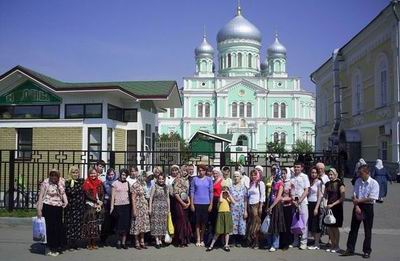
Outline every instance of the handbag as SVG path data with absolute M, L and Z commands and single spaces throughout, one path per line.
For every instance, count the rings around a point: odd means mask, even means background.
M 329 209 L 326 214 L 324 218 L 324 223 L 328 225 L 332 225 L 336 223 L 336 218 L 335 218 L 331 209 Z
M 360 214 L 359 215 L 356 211 L 355 214 L 355 216 L 358 221 L 360 221 L 364 220 L 365 216 L 364 217 L 364 213 L 362 210 Z
M 294 234 L 299 235 L 297 234 L 302 234 L 305 227 L 304 220 L 303 222 L 302 214 L 301 216 L 298 210 L 293 214 L 293 217 L 291 227 L 291 233 Z
M 168 213 L 167 222 L 167 230 L 169 235 L 173 235 L 174 233 L 174 227 L 172 219 L 171 213 Z
M 270 224 L 270 215 L 267 215 L 264 219 L 260 229 L 261 233 L 265 234 L 264 235 L 268 234 L 268 232 Z
M 172 238 L 168 233 L 168 231 L 165 236 L 164 241 L 167 245 L 168 244 L 172 243 Z
M 44 243 L 46 243 L 46 225 L 45 218 L 43 217 L 40 218 L 36 217 L 32 217 L 32 225 L 33 241 Z

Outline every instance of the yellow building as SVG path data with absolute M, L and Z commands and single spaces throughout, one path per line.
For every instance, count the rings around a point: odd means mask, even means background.
M 399 31 L 400 5 L 397 1 L 393 1 L 385 8 L 367 25 L 346 44 L 333 52 L 332 57 L 311 74 L 311 79 L 316 85 L 317 106 L 316 133 L 316 150 L 330 150 L 340 152 L 347 161 L 347 174 L 351 174 L 356 161 L 361 157 L 368 161 L 373 161 L 379 157 L 394 169 L 399 161 L 399 105 L 400 99 L 399 90 Z

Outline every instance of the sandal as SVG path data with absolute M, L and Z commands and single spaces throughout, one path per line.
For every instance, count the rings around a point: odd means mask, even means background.
M 205 247 L 205 243 L 202 241 L 200 244 L 201 247 Z
M 213 250 L 214 248 L 210 246 L 210 248 L 209 246 L 206 250 L 206 252 L 209 252 Z
M 200 241 L 199 243 L 198 241 L 195 245 L 196 247 L 200 247 L 201 245 Z

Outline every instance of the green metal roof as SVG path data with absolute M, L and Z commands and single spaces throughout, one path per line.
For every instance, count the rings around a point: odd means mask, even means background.
M 75 90 L 100 89 L 119 89 L 127 92 L 138 98 L 160 98 L 169 96 L 172 91 L 174 87 L 178 87 L 176 81 L 126 81 L 104 82 L 91 82 L 73 83 L 63 82 L 50 77 L 25 67 L 18 65 L 12 69 L 1 76 L 0 75 L 0 80 L 12 72 L 18 70 L 22 71 L 32 77 L 60 91 L 71 90 Z

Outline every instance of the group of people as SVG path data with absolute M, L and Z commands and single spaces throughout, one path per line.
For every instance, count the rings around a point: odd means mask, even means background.
M 334 168 L 326 167 L 321 161 L 310 169 L 308 175 L 303 173 L 304 167 L 302 162 L 295 162 L 292 168 L 280 168 L 279 164 L 272 165 L 269 176 L 262 166 L 257 166 L 247 175 L 242 167 L 238 166 L 232 172 L 230 167 L 221 168 L 203 165 L 170 166 L 167 176 L 161 167 L 156 167 L 151 171 L 140 173 L 136 165 L 117 171 L 109 169 L 103 174 L 105 165 L 103 161 L 98 161 L 88 172 L 86 180 L 80 178 L 81 171 L 76 167 L 71 167 L 68 179 L 62 178 L 57 170 L 53 169 L 41 185 L 39 200 L 37 206 L 37 215 L 46 219 L 48 254 L 54 256 L 58 255 L 65 245 L 70 250 L 78 249 L 80 240 L 85 240 L 87 248 L 92 250 L 108 244 L 110 235 L 117 235 L 116 248 L 121 249 L 128 249 L 128 242 L 137 249 L 146 249 L 152 243 L 156 249 L 172 243 L 167 238 L 171 236 L 173 244 L 179 247 L 186 247 L 192 242 L 199 247 L 206 247 L 206 251 L 211 251 L 219 244 L 228 253 L 232 244 L 238 247 L 245 246 L 257 248 L 264 244 L 270 252 L 291 247 L 314 250 L 320 249 L 321 234 L 326 233 L 329 237 L 329 246 L 326 251 L 334 253 L 339 251 L 340 228 L 343 223 L 343 204 L 345 197 L 345 185 Z M 342 255 L 350 255 L 354 253 L 360 223 L 364 222 L 365 236 L 363 247 L 364 257 L 369 258 L 371 251 L 371 232 L 374 214 L 373 209 L 374 202 L 379 199 L 379 184 L 371 177 L 367 164 L 358 164 L 352 199 L 354 206 L 347 249 Z M 172 235 L 168 230 L 169 221 L 173 223 L 174 231 Z

